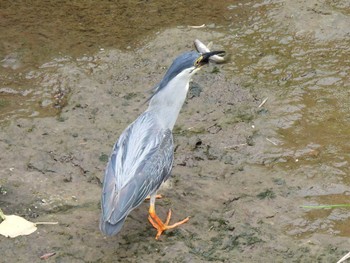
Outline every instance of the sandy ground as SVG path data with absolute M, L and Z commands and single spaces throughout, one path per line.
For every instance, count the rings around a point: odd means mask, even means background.
M 1 262 L 38 262 L 40 256 L 48 252 L 57 253 L 46 262 L 335 262 L 349 251 L 349 209 L 308 210 L 300 206 L 307 204 L 349 203 L 349 123 L 349 92 L 344 88 L 349 87 L 349 43 L 350 33 L 349 4 L 345 1 L 285 1 L 247 3 L 251 13 L 240 27 L 231 26 L 233 32 L 222 29 L 193 29 L 181 27 L 162 30 L 148 38 L 138 48 L 129 50 L 101 49 L 99 53 L 74 58 L 67 56 L 49 61 L 36 70 L 27 72 L 28 79 L 34 78 L 42 97 L 40 111 L 28 118 L 9 118 L 0 125 L 0 207 L 7 214 L 21 215 L 32 221 L 58 221 L 59 225 L 41 226 L 34 234 L 13 239 L 0 237 Z M 106 238 L 99 232 L 100 195 L 104 169 L 113 144 L 125 127 L 146 108 L 147 91 L 159 81 L 174 57 L 184 51 L 192 49 L 192 43 L 197 37 L 205 43 L 213 41 L 215 49 L 226 49 L 231 55 L 230 61 L 222 65 L 212 65 L 202 70 L 194 77 L 190 92 L 174 130 L 176 149 L 172 177 L 160 191 L 165 197 L 157 202 L 157 210 L 164 218 L 169 207 L 173 210 L 173 220 L 192 217 L 187 224 L 163 235 L 158 242 L 154 239 L 155 231 L 147 221 L 148 202 L 144 203 L 130 214 L 120 234 L 116 237 Z M 51 98 L 52 94 L 63 97 L 61 113 L 57 116 L 35 117 L 50 109 L 56 100 Z M 231 5 L 228 10 L 238 10 L 245 5 Z M 267 103 L 258 107 L 267 96 Z

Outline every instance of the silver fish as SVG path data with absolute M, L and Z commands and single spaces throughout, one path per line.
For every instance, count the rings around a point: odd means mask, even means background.
M 210 52 L 210 49 L 199 40 L 197 38 L 194 42 L 194 45 L 197 51 L 201 53 L 205 53 Z M 214 55 L 209 58 L 210 60 L 216 63 L 221 63 L 225 62 L 225 58 L 218 55 Z

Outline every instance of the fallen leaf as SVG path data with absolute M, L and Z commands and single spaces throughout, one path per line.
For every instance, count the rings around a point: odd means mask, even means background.
M 4 215 L 0 208 L 0 216 L 3 220 L 0 224 L 0 234 L 4 236 L 13 238 L 22 235 L 27 235 L 31 234 L 37 230 L 37 225 L 40 224 L 58 224 L 58 222 L 41 222 L 33 223 L 19 216 L 13 215 Z
M 0 234 L 4 236 L 13 238 L 22 235 L 28 235 L 36 231 L 37 229 L 36 225 L 33 223 L 21 217 L 14 215 L 7 215 L 9 216 L 5 216 L 5 220 L 0 224 Z

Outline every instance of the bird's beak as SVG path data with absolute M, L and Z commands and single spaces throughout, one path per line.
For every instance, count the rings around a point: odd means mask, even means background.
M 209 58 L 215 55 L 222 55 L 222 57 L 225 53 L 225 51 L 210 51 L 212 52 L 207 52 L 202 54 L 198 59 L 196 62 L 196 67 L 198 68 L 204 65 L 209 63 Z

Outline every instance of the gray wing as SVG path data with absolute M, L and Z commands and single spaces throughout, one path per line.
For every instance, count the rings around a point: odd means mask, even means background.
M 104 179 L 101 205 L 102 209 L 102 214 L 100 224 L 101 231 L 108 235 L 113 235 L 119 232 L 128 214 L 136 207 L 141 204 L 148 195 L 155 192 L 164 181 L 168 179 L 172 167 L 173 157 L 173 140 L 171 131 L 168 129 L 161 129 L 156 120 L 151 113 L 146 112 L 142 115 L 124 131 L 115 145 L 106 169 Z

